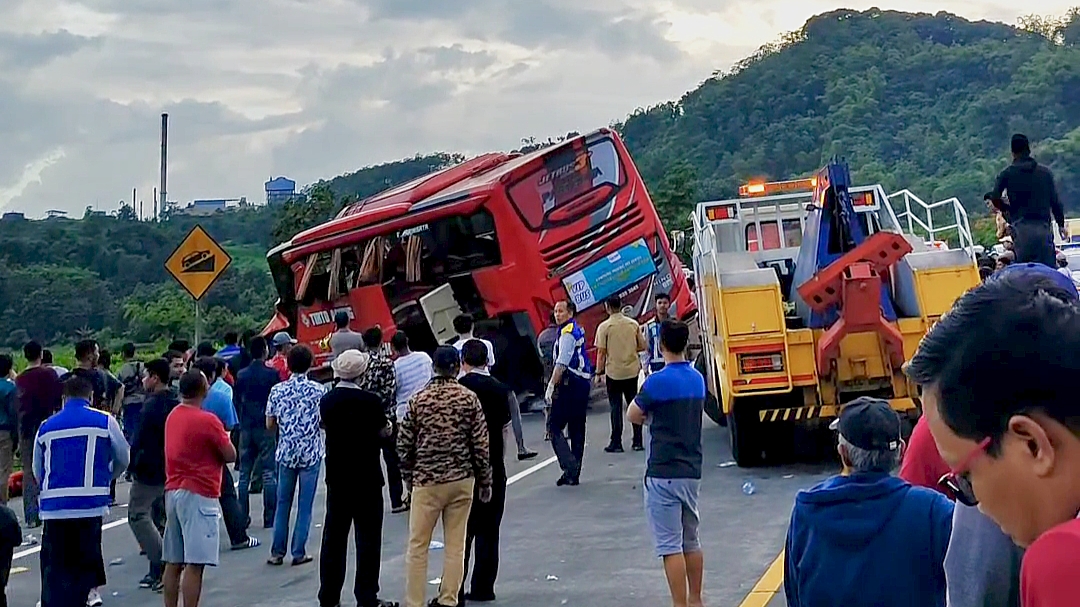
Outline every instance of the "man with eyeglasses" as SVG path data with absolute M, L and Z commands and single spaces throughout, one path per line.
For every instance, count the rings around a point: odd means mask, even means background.
M 1018 545 L 1025 548 L 1019 578 L 1019 603 L 1024 607 L 1054 607 L 1075 605 L 1080 592 L 1080 487 L 1075 481 L 1080 473 L 1080 405 L 1067 378 L 1080 376 L 1080 303 L 1075 285 L 1067 277 L 1042 264 L 1015 264 L 964 295 L 926 336 L 907 369 L 908 377 L 923 387 L 923 413 L 939 450 L 951 472 L 942 478 L 942 484 L 955 494 L 958 502 L 986 514 Z M 956 527 L 949 559 L 974 556 L 982 566 L 975 571 L 948 570 L 951 604 L 1007 604 L 979 600 L 1003 591 L 970 586 L 1007 576 L 1010 551 L 977 545 L 969 530 Z
M 945 582 L 943 564 L 950 534 L 953 505 L 945 496 L 932 490 L 914 486 L 891 474 L 898 467 L 903 449 L 900 418 L 885 400 L 863 397 L 846 404 L 831 428 L 838 431 L 838 450 L 843 466 L 843 473 L 797 495 L 786 542 L 784 586 L 788 607 L 812 607 L 830 605 L 881 607 L 945 607 Z

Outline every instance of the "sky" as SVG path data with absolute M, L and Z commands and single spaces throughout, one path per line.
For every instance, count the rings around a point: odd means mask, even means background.
M 263 182 L 283 174 L 302 185 L 367 166 L 437 150 L 472 154 L 516 148 L 524 137 L 544 138 L 607 126 L 637 109 L 677 98 L 709 77 L 820 13 L 840 8 L 954 12 L 967 18 L 1011 22 L 1026 14 L 1061 15 L 1080 0 L 845 2 L 832 0 L 397 0 L 0 0 L 4 15 L 0 23 L 0 211 L 18 211 L 37 218 L 53 208 L 80 215 L 86 206 L 112 211 L 136 189 L 149 213 L 158 179 L 161 112 L 170 113 L 168 196 L 181 203 L 200 198 L 264 199 Z

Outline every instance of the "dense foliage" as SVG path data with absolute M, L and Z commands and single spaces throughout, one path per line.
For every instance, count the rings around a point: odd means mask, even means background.
M 1080 21 L 1075 10 L 1061 20 L 1030 18 L 1021 21 L 1023 29 L 997 23 L 971 22 L 950 14 L 910 14 L 875 10 L 860 12 L 841 10 L 814 17 L 801 29 L 762 49 L 725 73 L 718 73 L 680 100 L 637 111 L 619 127 L 651 191 L 677 173 L 688 191 L 656 201 L 667 223 L 683 223 L 688 209 L 683 200 L 735 196 L 738 186 L 754 178 L 783 179 L 808 175 L 835 155 L 846 157 L 858 183 L 881 183 L 889 190 L 908 188 L 928 201 L 957 196 L 974 212 L 981 212 L 981 199 L 1008 158 L 1008 138 L 1014 132 L 1025 132 L 1035 143 L 1035 156 L 1055 169 L 1064 203 L 1073 211 L 1080 210 Z
M 1007 161 L 1008 135 L 1019 130 L 1033 138 L 1037 158 L 1053 167 L 1067 210 L 1080 211 L 1080 21 L 1075 10 L 1062 19 L 1026 18 L 1019 27 L 966 20 L 953 15 L 841 10 L 811 18 L 803 28 L 764 48 L 726 72 L 719 72 L 681 99 L 637 111 L 618 125 L 668 228 L 684 227 L 694 201 L 735 195 L 739 184 L 754 178 L 781 179 L 808 175 L 836 154 L 847 158 L 859 183 L 880 182 L 889 190 L 908 188 L 929 201 L 959 195 L 974 215 L 982 212 L 981 196 Z M 159 222 L 139 222 L 128 207 L 111 217 L 89 214 L 81 220 L 0 221 L 0 346 L 17 346 L 30 337 L 60 344 L 84 335 L 143 342 L 192 335 L 195 307 L 163 269 L 164 261 L 196 221 L 226 247 L 235 262 L 202 301 L 204 335 L 219 336 L 226 330 L 257 328 L 268 318 L 275 296 L 264 252 L 298 232 L 332 218 L 344 204 L 462 161 L 461 155 L 438 153 L 371 167 L 314 184 L 297 199 L 275 207 L 238 209 L 199 219 L 178 214 Z M 975 220 L 976 240 L 993 240 L 993 225 L 984 218 Z M 523 139 L 521 151 L 532 151 L 566 139 Z

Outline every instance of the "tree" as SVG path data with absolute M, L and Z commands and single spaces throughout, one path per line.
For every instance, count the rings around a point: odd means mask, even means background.
M 684 161 L 680 161 L 672 166 L 667 172 L 657 187 L 653 190 L 652 199 L 663 224 L 667 228 L 673 230 L 686 228 L 689 224 L 688 215 L 698 201 L 696 171 L 692 165 Z
M 296 234 L 330 220 L 341 210 L 343 204 L 335 195 L 329 184 L 325 182 L 321 182 L 311 187 L 304 195 L 292 199 L 282 204 L 280 214 L 276 220 L 273 229 L 273 235 L 275 243 L 286 242 Z

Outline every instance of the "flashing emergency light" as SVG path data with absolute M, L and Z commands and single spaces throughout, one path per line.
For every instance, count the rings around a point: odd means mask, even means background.
M 749 197 L 788 193 L 811 190 L 815 188 L 817 184 L 817 177 L 812 177 L 803 179 L 773 182 L 753 182 L 740 186 L 739 191 L 739 197 Z
M 876 202 L 872 191 L 866 191 L 851 194 L 852 204 L 856 207 L 868 207 L 875 206 Z

